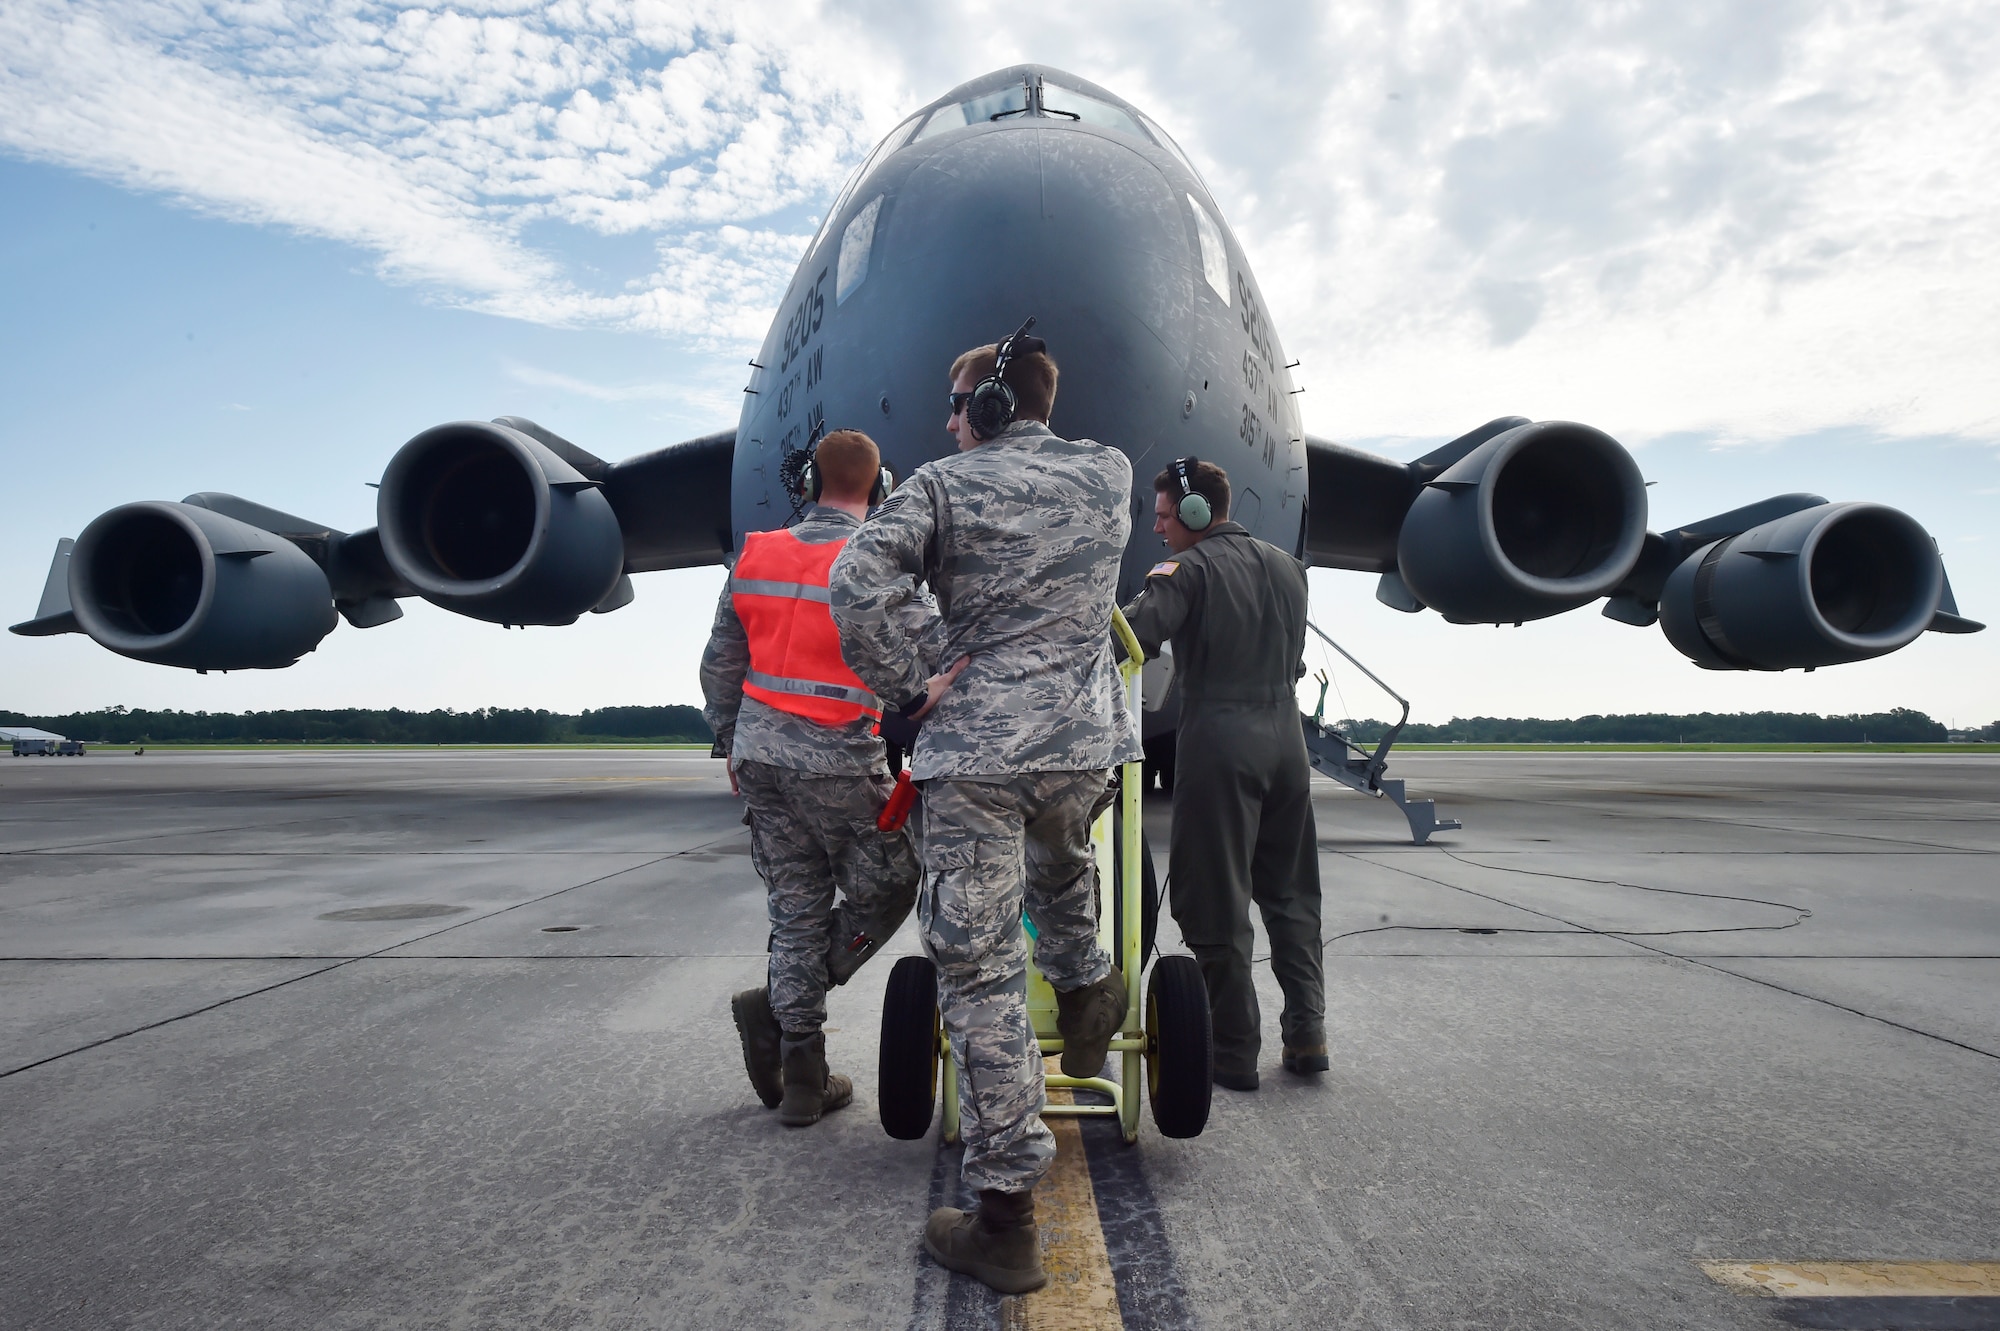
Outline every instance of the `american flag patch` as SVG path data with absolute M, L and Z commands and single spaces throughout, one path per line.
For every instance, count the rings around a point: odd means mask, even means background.
M 1168 576 L 1174 574 L 1180 566 L 1176 561 L 1163 561 L 1153 566 L 1149 571 L 1147 576 Z

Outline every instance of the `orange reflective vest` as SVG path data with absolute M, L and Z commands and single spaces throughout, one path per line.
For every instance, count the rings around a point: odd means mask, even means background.
M 807 543 L 788 530 L 748 534 L 731 578 L 732 602 L 749 642 L 750 660 L 743 687 L 745 695 L 783 711 L 829 726 L 849 724 L 865 715 L 880 720 L 881 704 L 844 662 L 830 608 L 829 569 L 845 542 Z

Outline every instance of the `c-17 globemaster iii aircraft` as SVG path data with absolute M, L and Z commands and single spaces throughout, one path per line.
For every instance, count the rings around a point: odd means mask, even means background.
M 398 619 L 397 598 L 416 595 L 458 613 L 506 625 L 560 625 L 631 602 L 633 573 L 729 562 L 745 533 L 780 526 L 796 509 L 784 483 L 821 430 L 853 426 L 874 436 L 898 476 L 945 451 L 946 370 L 958 350 L 1000 340 L 1032 314 L 1063 371 L 1054 427 L 1120 447 L 1134 463 L 1133 533 L 1121 573 L 1120 600 L 1135 594 L 1158 546 L 1150 531 L 1151 479 L 1173 457 L 1191 455 L 1222 464 L 1235 484 L 1232 519 L 1313 564 L 1378 574 L 1384 603 L 1465 623 L 1521 623 L 1603 600 L 1605 615 L 1631 625 L 1660 624 L 1673 647 L 1708 669 L 1814 669 L 1898 651 L 1927 630 L 1970 633 L 1983 626 L 1958 615 L 1934 541 L 1912 518 L 1882 505 L 1790 494 L 1660 532 L 1649 531 L 1646 490 L 1635 460 L 1611 437 L 1582 424 L 1498 418 L 1407 464 L 1305 435 L 1288 364 L 1255 276 L 1198 172 L 1153 120 L 1102 87 L 1032 64 L 1001 70 L 964 84 L 898 124 L 851 177 L 813 240 L 755 359 L 736 427 L 611 463 L 522 418 L 446 424 L 419 433 L 392 457 L 379 485 L 378 527 L 347 534 L 219 492 L 117 506 L 60 544 L 37 616 L 11 630 L 28 636 L 80 632 L 128 658 L 203 671 L 286 667 L 317 646 L 341 615 L 359 629 Z

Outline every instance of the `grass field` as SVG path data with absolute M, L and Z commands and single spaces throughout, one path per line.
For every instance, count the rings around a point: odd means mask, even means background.
M 1586 744 L 1564 743 L 1446 743 L 1438 744 L 1400 743 L 1393 747 L 1395 752 L 1462 752 L 1467 751 L 1601 753 L 1701 753 L 1907 753 L 2000 756 L 2000 743 L 1594 743 Z

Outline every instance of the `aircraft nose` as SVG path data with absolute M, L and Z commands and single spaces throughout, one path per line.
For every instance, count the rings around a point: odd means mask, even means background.
M 893 302 L 907 322 L 893 340 L 904 347 L 929 349 L 923 384 L 942 398 L 943 369 L 959 349 L 996 341 L 1033 313 L 1062 371 L 1057 432 L 1111 440 L 1131 404 L 1109 400 L 1113 383 L 1177 406 L 1183 395 L 1200 269 L 1190 205 L 1143 153 L 1106 135 L 1075 128 L 1014 126 L 967 135 L 942 145 L 893 186 L 875 246 L 881 284 L 868 297 Z

